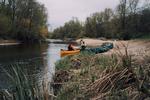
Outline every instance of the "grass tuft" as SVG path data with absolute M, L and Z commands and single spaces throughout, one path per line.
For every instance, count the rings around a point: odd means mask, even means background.
M 0 94 L 0 98 L 2 98 L 2 100 L 48 100 L 53 97 L 55 98 L 55 96 L 50 94 L 49 89 L 49 84 L 45 79 L 43 82 L 42 86 L 37 84 L 33 84 L 33 82 L 29 79 L 30 78 L 26 76 L 26 72 L 25 74 L 24 72 L 21 68 L 21 66 L 16 64 L 17 65 L 12 65 L 9 69 L 9 71 L 4 69 L 3 69 L 4 71 L 8 76 L 11 80 L 13 88 L 12 87 L 11 91 L 2 91 Z M 8 95 L 9 93 L 9 97 Z

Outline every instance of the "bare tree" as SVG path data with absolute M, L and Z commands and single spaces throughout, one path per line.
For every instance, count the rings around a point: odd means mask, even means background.
M 121 26 L 120 29 L 122 32 L 122 34 L 125 34 L 126 25 L 126 21 L 127 7 L 127 0 L 120 0 L 120 4 L 118 5 L 117 9 L 119 16 Z
M 129 7 L 129 11 L 131 14 L 135 14 L 136 13 L 138 8 L 139 0 L 129 0 L 129 5 L 128 9 Z
M 145 0 L 144 5 L 144 7 L 150 9 L 150 0 Z

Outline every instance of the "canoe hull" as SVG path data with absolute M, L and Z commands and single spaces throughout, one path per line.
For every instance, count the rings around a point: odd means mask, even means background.
M 75 50 L 71 51 L 65 50 L 61 50 L 60 53 L 61 57 L 67 56 L 70 55 L 74 55 L 80 53 L 80 50 Z

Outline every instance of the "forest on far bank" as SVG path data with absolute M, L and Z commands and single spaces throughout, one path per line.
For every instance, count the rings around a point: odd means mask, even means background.
M 105 10 L 101 12 L 97 12 L 92 14 L 88 17 L 86 18 L 85 22 L 82 22 L 76 18 L 75 17 L 71 20 L 65 23 L 64 26 L 59 27 L 53 30 L 53 32 L 50 32 L 49 37 L 52 38 L 58 38 L 62 39 L 69 38 L 79 38 L 86 37 L 95 38 L 100 37 L 111 38 L 115 38 L 122 39 L 126 40 L 134 38 L 146 37 L 150 37 L 150 1 L 146 0 L 145 1 L 141 0 L 120 0 L 120 2 L 116 8 L 115 10 L 109 9 L 111 8 L 106 8 Z
M 0 3 L 0 39 L 14 39 L 19 40 L 25 42 L 36 42 L 41 40 L 45 38 L 48 34 L 47 17 L 47 13 L 45 8 L 44 5 L 39 3 L 35 0 L 1 0 Z

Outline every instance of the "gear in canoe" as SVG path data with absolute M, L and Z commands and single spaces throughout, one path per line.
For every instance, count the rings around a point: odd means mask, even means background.
M 92 48 L 87 48 L 85 51 L 91 52 L 96 54 L 99 53 L 103 53 L 108 51 L 113 48 L 113 43 L 105 42 L 107 43 L 103 43 L 100 47 Z

